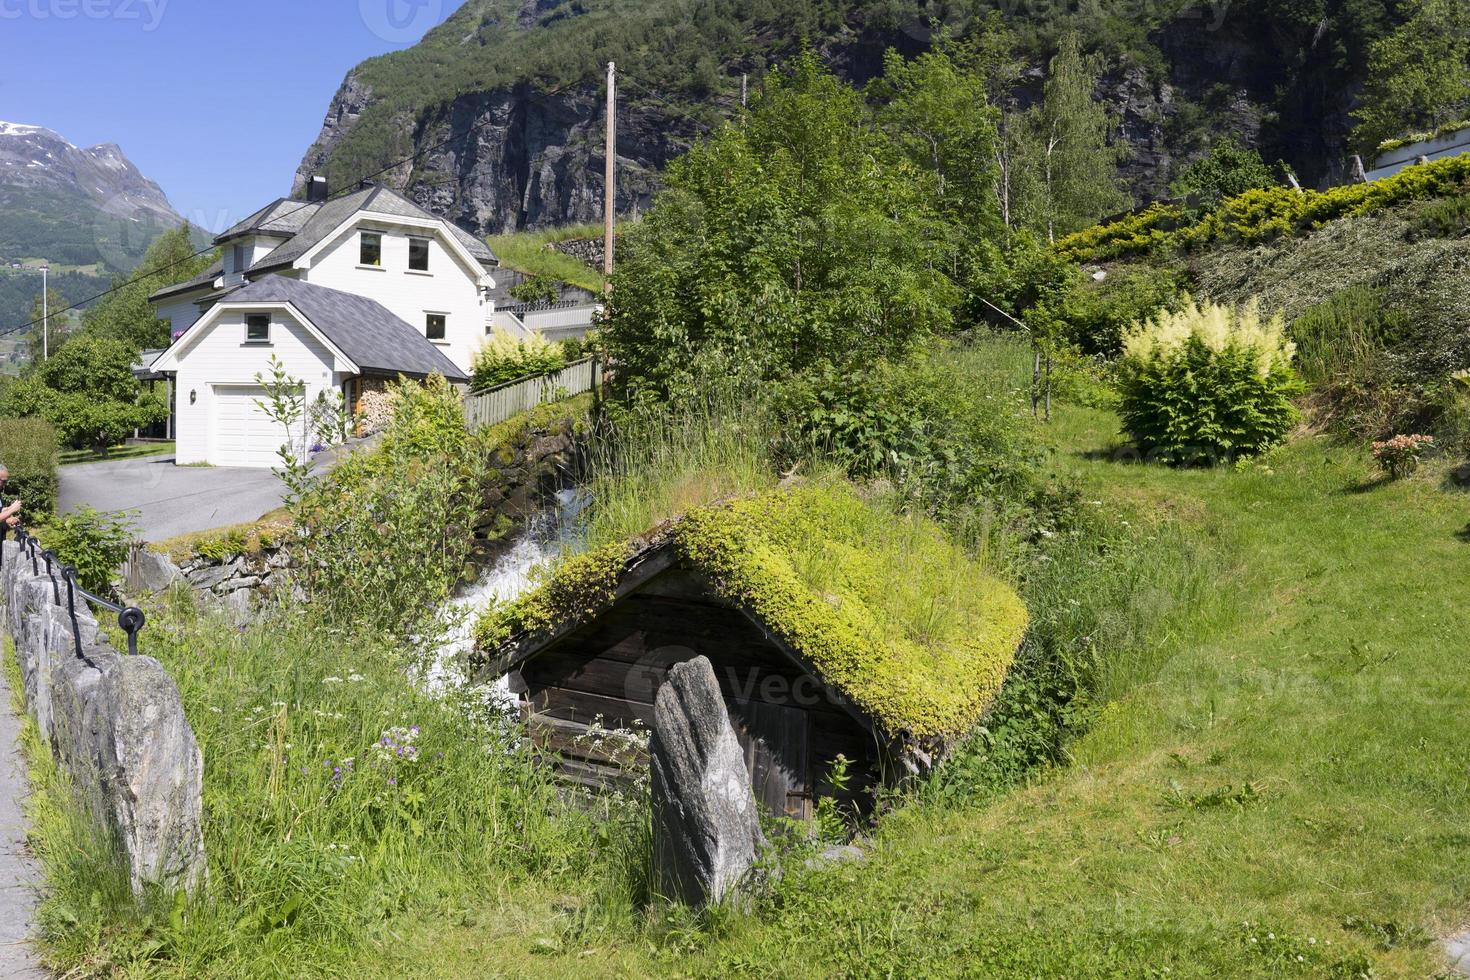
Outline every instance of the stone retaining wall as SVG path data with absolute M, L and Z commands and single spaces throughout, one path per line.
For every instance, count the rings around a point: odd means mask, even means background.
M 135 542 L 122 569 L 123 588 L 127 595 L 138 596 L 158 593 L 181 581 L 198 593 L 221 604 L 242 624 L 252 617 L 261 599 L 285 584 L 291 563 L 290 556 L 283 546 L 263 547 L 257 550 L 232 553 L 217 557 L 195 555 L 179 564 L 166 555 L 150 550 L 146 544 Z
M 134 891 L 141 893 L 147 885 L 191 889 L 202 881 L 207 871 L 201 830 L 203 757 L 183 710 L 176 683 L 153 657 L 119 655 L 99 628 L 85 601 L 77 599 L 75 625 L 68 611 L 66 584 L 57 574 L 55 585 L 42 566 L 37 574 L 17 543 L 4 542 L 0 554 L 0 600 L 4 605 L 3 625 L 13 640 L 22 675 L 24 699 L 43 736 L 74 784 L 81 804 L 113 836 L 127 862 Z M 79 657 L 75 636 L 82 638 Z M 146 628 L 139 638 L 146 645 Z

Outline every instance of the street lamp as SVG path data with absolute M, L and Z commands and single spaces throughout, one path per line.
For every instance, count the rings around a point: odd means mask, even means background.
M 49 296 L 48 283 L 49 265 L 43 263 L 41 270 L 43 281 L 43 360 L 49 360 Z

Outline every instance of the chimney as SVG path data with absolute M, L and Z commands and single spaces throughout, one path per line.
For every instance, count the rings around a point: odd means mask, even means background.
M 307 201 L 311 203 L 323 203 L 329 198 L 329 186 L 327 178 L 322 176 L 314 176 L 309 179 L 307 186 Z

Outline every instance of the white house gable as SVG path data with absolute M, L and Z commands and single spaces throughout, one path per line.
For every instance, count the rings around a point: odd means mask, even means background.
M 299 320 L 289 307 L 214 310 L 157 363 L 176 372 L 178 462 L 269 467 L 275 463 L 274 450 L 284 442 L 284 433 L 253 404 L 264 395 L 257 378 L 272 355 L 282 363 L 286 374 L 303 382 L 308 405 L 322 392 L 338 387 L 356 368 Z M 260 337 L 263 325 L 265 340 L 251 339 Z
M 484 340 L 494 303 L 488 300 L 487 283 L 493 282 L 483 268 L 437 223 L 409 224 L 390 216 L 360 212 L 296 263 L 301 280 L 371 298 L 420 331 L 462 369 L 468 370 L 474 352 Z

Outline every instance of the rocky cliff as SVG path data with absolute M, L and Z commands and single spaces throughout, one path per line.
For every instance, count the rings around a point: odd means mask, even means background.
M 472 0 L 416 48 L 365 63 L 350 73 L 328 108 L 323 127 L 296 175 L 297 189 L 312 174 L 327 173 L 338 186 L 394 159 L 416 153 L 418 159 L 381 176 L 430 209 L 486 234 L 600 219 L 603 178 L 601 63 L 613 55 L 634 71 L 619 119 L 620 214 L 647 208 L 664 165 L 738 103 L 740 76 L 762 70 L 800 43 L 776 13 L 766 22 L 740 7 L 704 18 L 645 3 L 612 10 L 601 0 Z M 1264 0 L 1244 0 L 1217 24 L 1186 13 L 1146 27 L 1147 41 L 1114 56 L 1096 94 L 1118 110 L 1120 140 L 1128 149 L 1119 171 L 1136 198 L 1161 197 L 1182 163 L 1201 153 L 1212 135 L 1226 131 L 1260 147 L 1268 160 L 1285 159 L 1311 184 L 1341 172 L 1342 141 L 1353 89 L 1350 67 L 1318 59 L 1316 39 L 1297 24 L 1265 23 L 1250 14 Z M 924 49 L 933 33 L 914 29 L 924 3 L 877 7 L 857 0 L 813 40 L 840 75 L 859 84 L 876 74 L 888 46 L 910 55 Z M 623 53 L 604 33 L 619 30 L 629 34 L 660 33 L 681 53 L 654 65 L 646 47 Z M 1333 48 L 1341 62 L 1343 49 L 1363 42 L 1346 38 Z M 662 70 L 664 84 L 640 77 Z M 1029 74 L 1039 90 L 1040 67 Z

